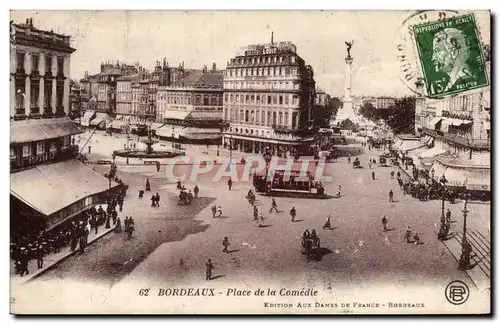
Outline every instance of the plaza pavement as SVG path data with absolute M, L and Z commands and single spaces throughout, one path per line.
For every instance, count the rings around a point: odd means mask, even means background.
M 148 212 L 148 202 L 133 201 L 137 228 L 137 237 L 148 236 L 146 247 L 133 248 L 128 242 L 112 243 L 103 240 L 92 246 L 93 252 L 82 257 L 100 256 L 96 267 L 88 265 L 85 260 L 63 261 L 56 274 L 41 277 L 48 283 L 55 279 L 70 278 L 111 283 L 109 296 L 117 296 L 146 287 L 240 287 L 254 288 L 267 283 L 283 287 L 302 287 L 332 290 L 344 288 L 354 294 L 376 287 L 389 287 L 396 292 L 407 287 L 417 287 L 441 294 L 440 299 L 444 298 L 444 288 L 450 281 L 458 279 L 470 283 L 470 277 L 458 270 L 453 253 L 436 237 L 441 209 L 441 201 L 422 202 L 401 193 L 396 181 L 390 179 L 391 167 L 375 167 L 377 181 L 371 179 L 371 170 L 366 167 L 368 159 L 379 154 L 379 150 L 373 150 L 359 157 L 366 169 L 353 169 L 344 158 L 328 165 L 328 169 L 334 176 L 334 182 L 325 183 L 326 194 L 335 194 L 338 184 L 342 186 L 342 198 L 321 200 L 280 197 L 276 199 L 280 213 L 269 213 L 270 198 L 258 195 L 257 206 L 264 215 L 266 227 L 260 229 L 253 220 L 251 207 L 244 197 L 252 184 L 236 182 L 230 192 L 225 182 L 198 182 L 203 203 L 195 202 L 195 206 L 178 206 L 175 185 L 165 180 L 164 172 L 156 172 L 153 166 L 119 166 L 119 175 L 127 182 L 132 180 L 129 197 L 141 184 L 147 176 L 151 179 L 154 191 L 158 190 L 162 196 L 162 208 L 176 210 L 161 216 L 165 209 Z M 489 239 L 489 205 L 469 204 L 468 228 Z M 300 238 L 305 229 L 316 229 L 321 239 L 323 250 L 321 260 L 310 261 L 301 253 Z M 452 212 L 452 233 L 462 229 L 461 204 L 447 205 Z M 402 237 L 407 226 L 418 232 L 423 245 L 407 244 Z M 213 259 L 215 281 L 205 282 L 205 263 L 208 258 Z M 224 217 L 214 219 L 209 208 L 214 204 L 222 207 Z M 221 241 L 227 235 L 231 243 L 229 254 L 223 253 Z M 388 218 L 390 231 L 382 232 L 381 218 L 385 213 Z M 321 229 L 326 217 L 332 215 L 332 230 Z M 296 222 L 292 223 L 288 214 L 293 205 L 297 210 Z M 388 192 L 394 190 L 396 203 L 388 203 Z M 140 256 L 132 262 L 126 262 L 134 252 Z M 198 151 L 187 149 L 188 154 L 198 154 L 202 147 L 197 147 Z M 166 232 L 162 239 L 155 239 L 159 231 Z M 146 221 L 156 217 L 163 218 L 161 222 Z M 111 154 L 103 146 L 102 155 Z M 187 187 L 192 188 L 195 184 L 187 182 Z M 240 153 L 232 151 L 234 158 Z M 144 306 L 153 307 L 150 302 Z M 109 269 L 110 262 L 115 265 Z

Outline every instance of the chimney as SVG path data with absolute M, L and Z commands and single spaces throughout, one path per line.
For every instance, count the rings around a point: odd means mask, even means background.
M 271 40 L 271 44 L 274 44 L 274 41 L 273 43 L 274 39 L 274 33 L 272 30 Z
M 216 63 L 214 62 L 213 61 L 212 72 L 216 72 Z

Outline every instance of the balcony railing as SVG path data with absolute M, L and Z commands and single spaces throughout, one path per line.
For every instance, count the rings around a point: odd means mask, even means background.
M 486 139 L 471 139 L 452 133 L 438 131 L 423 127 L 422 132 L 432 136 L 432 137 L 453 143 L 454 144 L 471 149 L 482 150 L 490 150 L 490 142 Z
M 11 172 L 19 171 L 25 169 L 31 168 L 42 164 L 53 163 L 66 160 L 72 159 L 77 157 L 79 152 L 78 145 L 71 145 L 58 152 L 49 152 L 41 154 L 31 156 L 27 157 L 23 157 L 19 159 L 13 158 L 11 156 Z

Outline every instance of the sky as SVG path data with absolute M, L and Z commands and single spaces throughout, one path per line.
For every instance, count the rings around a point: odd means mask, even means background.
M 344 92 L 345 61 L 346 51 L 345 41 L 355 40 L 351 53 L 353 57 L 353 83 L 352 90 L 354 95 L 379 96 L 389 95 L 400 96 L 412 94 L 401 81 L 401 63 L 397 60 L 398 28 L 413 11 L 189 11 L 11 11 L 11 20 L 20 24 L 28 17 L 32 17 L 35 27 L 72 36 L 72 45 L 76 50 L 71 57 L 71 78 L 80 79 L 87 70 L 90 74 L 99 73 L 100 62 L 109 61 L 139 62 L 148 69 L 152 69 L 156 61 L 162 61 L 165 56 L 171 66 L 176 66 L 183 60 L 186 68 L 202 68 L 205 64 L 210 67 L 214 61 L 218 68 L 224 68 L 229 60 L 236 55 L 238 48 L 251 44 L 268 43 L 274 30 L 274 41 L 292 41 L 297 47 L 297 52 L 314 70 L 317 86 L 334 96 L 341 96 Z

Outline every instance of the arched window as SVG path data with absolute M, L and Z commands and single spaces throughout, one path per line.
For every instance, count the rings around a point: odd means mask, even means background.
M 212 95 L 211 98 L 211 103 L 209 103 L 213 106 L 216 106 L 217 104 L 217 97 L 216 95 Z

